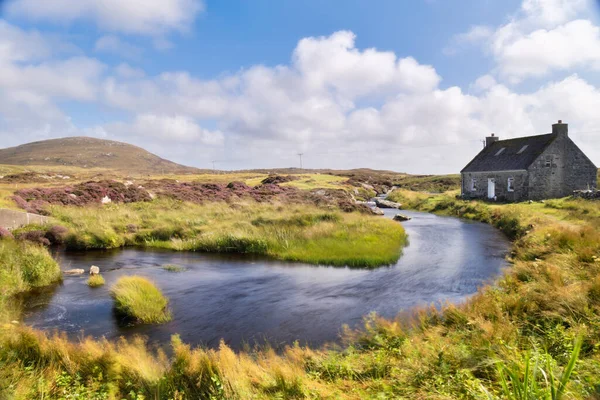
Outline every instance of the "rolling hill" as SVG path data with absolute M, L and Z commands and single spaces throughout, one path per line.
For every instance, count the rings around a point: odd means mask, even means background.
M 85 137 L 68 137 L 34 142 L 10 148 L 0 149 L 0 164 L 28 166 L 71 166 L 85 168 L 102 168 L 123 171 L 130 173 L 157 174 L 176 173 L 199 173 L 203 170 L 185 166 L 166 160 L 139 147 L 121 142 Z

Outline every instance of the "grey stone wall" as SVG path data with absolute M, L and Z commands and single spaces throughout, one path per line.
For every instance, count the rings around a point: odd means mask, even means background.
M 12 210 L 4 209 L 0 209 L 0 227 L 6 228 L 10 230 L 14 229 L 30 224 L 43 224 L 51 222 L 50 218 L 45 216 Z
M 462 174 L 462 189 L 463 197 L 468 198 L 488 199 L 488 179 L 495 179 L 495 193 L 498 201 L 507 201 L 512 202 L 526 200 L 528 197 L 528 173 L 525 171 L 504 171 L 500 172 L 470 172 Z M 508 178 L 513 178 L 513 185 L 514 191 L 508 191 Z M 476 178 L 476 191 L 471 191 L 471 180 Z
M 537 200 L 570 196 L 576 190 L 585 190 L 595 188 L 597 184 L 597 170 L 594 165 L 567 135 L 560 135 L 529 168 L 529 199 Z

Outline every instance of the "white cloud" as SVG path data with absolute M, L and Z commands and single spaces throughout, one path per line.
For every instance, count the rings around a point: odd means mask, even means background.
M 547 75 L 550 71 L 567 70 L 575 68 L 583 68 L 600 69 L 600 28 L 594 25 L 589 20 L 574 20 L 551 30 L 540 29 L 516 38 L 509 42 L 505 42 L 495 48 L 495 56 L 499 64 L 499 73 L 515 82 L 530 76 L 537 77 Z
M 202 0 L 92 0 L 16 0 L 8 4 L 8 14 L 27 17 L 33 20 L 47 20 L 59 23 L 67 23 L 79 20 L 91 20 L 105 31 L 151 35 L 162 35 L 172 31 L 184 31 L 188 29 L 195 19 L 197 14 L 205 8 Z
M 449 55 L 453 55 L 459 52 L 463 48 L 472 45 L 481 43 L 490 38 L 494 31 L 491 27 L 487 26 L 480 25 L 476 25 L 471 27 L 468 32 L 461 33 L 454 36 L 452 38 L 449 45 L 443 49 L 444 54 Z
M 103 126 L 102 129 L 108 135 L 117 135 L 121 137 L 134 136 L 146 139 L 157 139 L 164 142 L 181 143 L 197 143 L 214 146 L 222 144 L 224 139 L 223 133 L 219 131 L 210 131 L 202 128 L 192 119 L 188 117 L 179 115 L 173 116 L 169 116 L 149 114 L 137 115 L 133 122 L 129 124 L 125 123 L 116 123 Z
M 124 41 L 118 37 L 113 35 L 106 35 L 101 37 L 96 41 L 95 46 L 95 51 L 99 52 L 103 52 L 112 53 L 120 56 L 127 59 L 137 59 L 141 58 L 144 49 L 131 44 Z
M 481 26 L 475 26 L 465 33 L 455 35 L 450 44 L 444 51 L 447 54 L 454 54 L 459 49 L 470 44 L 483 42 L 487 53 L 493 56 L 497 64 L 494 72 L 498 77 L 511 83 L 518 83 L 528 78 L 539 78 L 557 71 L 568 71 L 577 68 L 600 70 L 600 28 L 584 17 L 588 17 L 593 11 L 594 3 L 590 0 L 523 0 L 519 11 L 510 18 L 508 22 L 494 29 Z

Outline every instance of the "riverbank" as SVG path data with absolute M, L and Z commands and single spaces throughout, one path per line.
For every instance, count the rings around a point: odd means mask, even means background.
M 508 390 L 522 381 L 526 370 L 542 368 L 533 397 L 540 398 L 550 393 L 550 381 L 556 384 L 570 359 L 576 337 L 582 336 L 582 349 L 567 389 L 568 398 L 585 399 L 597 396 L 600 379 L 600 261 L 600 204 L 596 202 L 557 200 L 531 204 L 494 205 L 456 200 L 450 197 L 419 195 L 415 207 L 435 212 L 479 220 L 494 224 L 513 237 L 512 268 L 493 285 L 484 288 L 464 305 L 422 310 L 411 323 L 367 317 L 363 331 L 345 333 L 345 349 L 318 350 L 292 345 L 281 355 L 265 350 L 235 354 L 224 344 L 217 350 L 191 349 L 174 336 L 172 358 L 151 350 L 140 340 L 112 343 L 87 340 L 74 344 L 63 338 L 52 338 L 24 327 L 4 326 L 2 334 L 5 345 L 0 348 L 0 388 L 15 398 L 57 398 L 66 393 L 83 398 L 182 398 L 454 398 L 478 399 L 506 398 Z M 506 370 L 514 374 L 516 380 L 504 389 L 501 383 Z
M 234 253 L 262 255 L 281 260 L 304 262 L 314 264 L 371 268 L 392 264 L 397 261 L 406 242 L 406 235 L 401 225 L 385 219 L 357 212 L 349 213 L 302 204 L 264 203 L 250 201 L 231 203 L 219 202 L 200 204 L 164 199 L 158 199 L 150 202 L 81 207 L 55 206 L 50 207 L 51 215 L 70 231 L 64 242 L 69 250 L 109 249 L 132 246 L 187 251 L 217 253 Z

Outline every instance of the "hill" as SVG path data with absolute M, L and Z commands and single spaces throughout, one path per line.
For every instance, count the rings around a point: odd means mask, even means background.
M 30 166 L 36 165 L 41 166 L 70 166 L 86 168 L 103 168 L 124 171 L 131 173 L 157 174 L 174 173 L 198 173 L 202 170 L 185 166 L 166 160 L 139 147 L 121 142 L 85 137 L 68 137 L 34 142 L 10 148 L 0 149 L 0 164 Z

